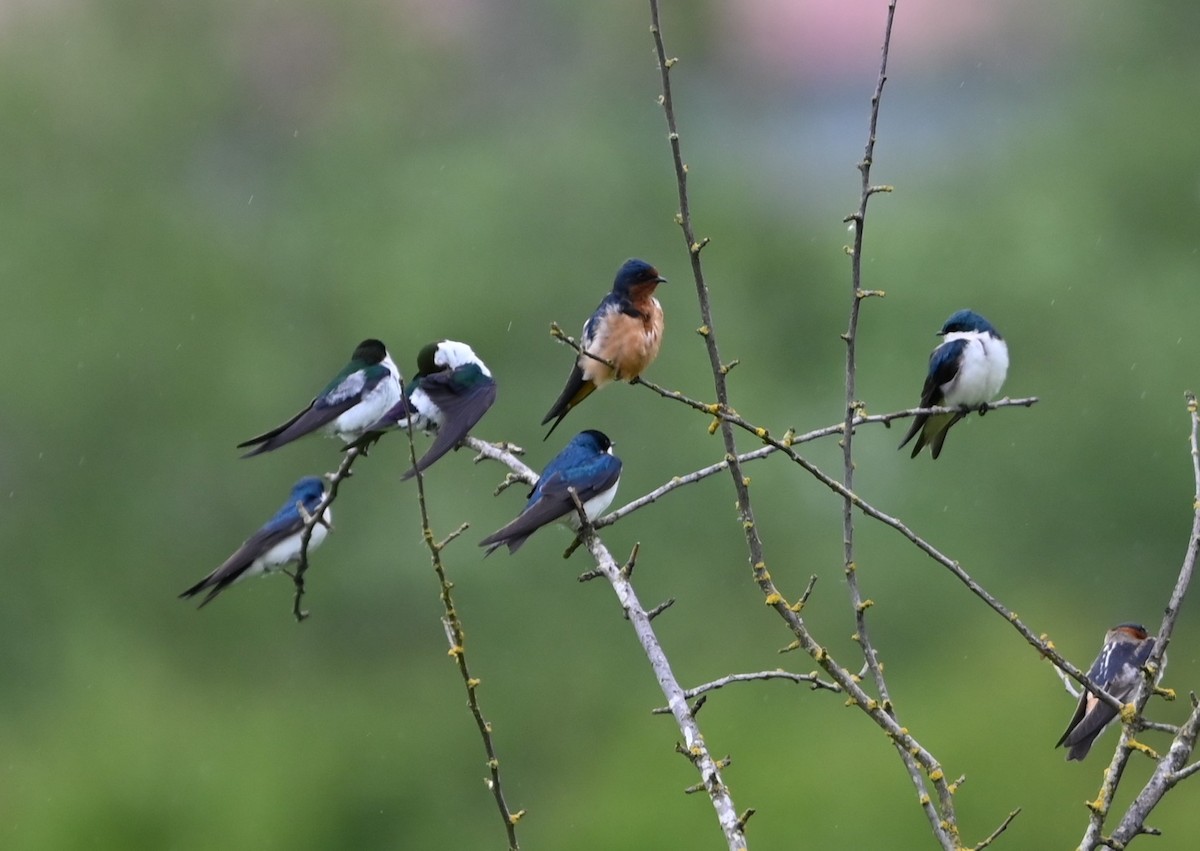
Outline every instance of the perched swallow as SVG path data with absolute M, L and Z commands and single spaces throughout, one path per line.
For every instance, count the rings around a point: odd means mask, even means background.
M 574 437 L 563 450 L 546 465 L 523 510 L 516 519 L 481 541 L 479 545 L 487 547 L 487 555 L 503 544 L 513 553 L 538 529 L 560 519 L 577 532 L 580 526 L 576 508 L 568 489 L 573 488 L 589 520 L 593 520 L 610 505 L 616 493 L 622 466 L 620 459 L 613 455 L 611 442 L 605 434 L 595 430 L 585 430 Z
M 289 499 L 269 521 L 249 538 L 220 566 L 199 582 L 180 594 L 180 598 L 190 598 L 207 589 L 208 593 L 200 604 L 200 608 L 211 601 L 227 587 L 245 577 L 263 575 L 299 560 L 306 514 L 314 515 L 325 494 L 325 485 L 322 479 L 315 477 L 304 477 L 293 486 Z M 321 521 L 313 525 L 308 548 L 310 552 L 324 541 L 328 532 L 328 524 L 332 522 L 331 510 L 325 509 Z
M 961 407 L 956 414 L 917 415 L 899 448 L 903 447 L 919 433 L 911 457 L 915 458 L 924 446 L 930 445 L 933 459 L 938 458 L 950 427 L 966 416 L 970 409 L 983 407 L 994 398 L 1004 383 L 1009 363 L 1007 344 L 993 326 L 981 316 L 969 310 L 960 310 L 949 317 L 937 334 L 945 339 L 931 354 L 920 403 L 920 408 L 939 407 Z
M 494 403 L 497 389 L 489 369 L 468 344 L 451 340 L 440 340 L 425 346 L 418 355 L 418 372 L 405 391 L 405 395 L 367 431 L 376 433 L 392 429 L 406 429 L 411 417 L 413 428 L 437 434 L 432 446 L 416 464 L 416 468 L 405 473 L 401 479 L 411 478 L 418 471 L 424 471 L 461 441 Z
M 1149 636 L 1144 626 L 1134 623 L 1123 623 L 1108 630 L 1102 649 L 1088 672 L 1088 678 L 1111 695 L 1124 703 L 1133 695 L 1143 668 L 1155 646 L 1155 639 Z M 1095 740 L 1117 716 L 1117 711 L 1101 701 L 1089 691 L 1084 690 L 1070 723 L 1055 747 L 1068 746 L 1067 760 L 1084 760 Z
M 563 390 L 542 421 L 542 425 L 555 420 L 545 438 L 550 435 L 570 410 L 597 389 L 614 380 L 633 381 L 655 360 L 660 348 L 664 324 L 662 307 L 653 294 L 657 286 L 666 281 L 654 267 L 642 260 L 629 259 L 619 268 L 611 290 L 584 325 L 581 342 L 582 352 L 579 356 Z
M 251 457 L 277 448 L 318 429 L 334 434 L 348 443 L 355 441 L 401 398 L 400 373 L 383 343 L 375 339 L 367 339 L 357 346 L 351 360 L 305 408 L 280 426 L 239 444 L 237 448 L 256 447 L 241 457 Z

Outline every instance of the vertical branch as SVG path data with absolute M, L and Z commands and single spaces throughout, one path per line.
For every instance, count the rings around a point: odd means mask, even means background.
M 678 60 L 667 57 L 661 32 L 658 1 L 650 0 L 651 26 L 661 77 L 662 93 L 659 99 L 664 111 L 676 177 L 679 202 L 679 211 L 675 219 L 680 226 L 687 246 L 701 314 L 701 326 L 698 331 L 704 339 L 713 377 L 719 410 L 730 410 L 726 378 L 728 370 L 721 361 L 712 315 L 708 289 L 706 284 L 700 255 L 708 240 L 697 241 L 691 218 L 687 185 L 688 171 L 683 159 L 671 92 L 670 72 Z M 762 542 L 756 524 L 747 479 L 743 474 L 731 423 L 721 417 L 720 427 L 725 453 L 736 495 L 738 512 L 745 536 L 754 579 L 768 600 L 783 617 L 800 622 L 798 613 L 791 611 L 773 582 L 767 569 Z
M 664 112 L 678 189 L 679 211 L 675 219 L 681 228 L 689 255 L 701 316 L 701 326 L 698 330 L 705 342 L 716 393 L 716 413 L 737 500 L 737 508 L 748 550 L 753 577 L 765 597 L 765 602 L 775 610 L 796 636 L 795 647 L 805 650 L 848 691 L 854 701 L 886 730 L 907 768 L 935 838 L 944 849 L 958 849 L 959 842 L 951 788 L 935 760 L 912 740 L 874 700 L 861 691 L 846 670 L 835 664 L 826 650 L 809 633 L 799 614 L 802 605 L 790 605 L 776 587 L 767 568 L 762 541 L 757 529 L 748 483 L 739 460 L 731 421 L 725 415 L 731 413 L 726 377 L 730 368 L 721 361 L 700 254 L 709 240 L 697 240 L 691 217 L 687 184 L 688 170 L 682 156 L 680 138 L 673 105 L 670 74 L 678 59 L 667 57 L 661 30 L 658 1 L 649 0 L 652 33 L 661 76 L 662 92 L 659 100 Z M 934 807 L 925 785 L 922 770 L 932 779 L 938 792 L 939 806 Z M 868 159 L 872 150 L 877 110 L 873 110 Z M 891 25 L 895 4 L 894 0 L 889 7 L 887 32 L 890 40 Z M 757 436 L 765 440 L 770 436 L 762 428 Z M 855 280 L 856 302 L 860 294 Z M 915 760 L 913 753 L 919 753 L 921 760 Z
M 1152 675 L 1143 679 L 1132 701 L 1135 717 L 1139 718 L 1153 693 L 1156 676 L 1162 670 L 1166 651 L 1175 628 L 1183 600 L 1192 580 L 1200 547 L 1200 418 L 1195 393 L 1188 392 L 1186 399 L 1190 422 L 1189 442 L 1194 476 L 1193 524 L 1183 563 L 1165 611 L 1154 649 L 1146 665 Z M 1180 768 L 1193 751 L 1200 726 L 1200 711 L 1194 707 L 1192 713 L 1175 738 L 1168 754 L 1160 760 L 1153 776 L 1127 810 L 1112 838 L 1121 847 L 1136 835 L 1145 831 L 1145 820 L 1158 801 L 1185 775 Z M 1101 832 L 1112 801 L 1129 759 L 1135 749 L 1132 728 L 1126 724 L 1096 800 L 1089 803 L 1089 823 L 1080 846 L 1085 851 L 1110 844 Z
M 846 343 L 845 412 L 842 434 L 843 466 L 843 527 L 844 571 L 855 618 L 855 639 L 859 644 L 884 712 L 895 715 L 878 653 L 870 637 L 866 613 L 872 602 L 863 598 L 858 582 L 854 543 L 854 471 L 853 448 L 854 422 L 862 407 L 856 397 L 857 359 L 857 334 L 862 302 L 869 296 L 883 293 L 862 289 L 862 251 L 868 202 L 874 194 L 891 190 L 886 186 L 872 186 L 870 179 L 882 93 L 887 80 L 887 66 L 897 0 L 891 0 L 888 5 L 877 83 L 871 99 L 868 132 L 863 158 L 858 164 L 861 177 L 859 208 L 844 220 L 853 224 L 854 232 L 853 248 L 846 249 L 850 255 L 852 296 L 847 331 L 841 336 Z M 939 837 L 953 838 L 957 845 L 958 828 L 950 790 L 942 784 L 935 784 L 939 794 L 942 817 L 933 829 Z M 921 799 L 928 799 L 928 789 L 918 763 L 908 751 L 897 749 Z
M 423 475 L 417 463 L 411 416 L 407 424 L 411 465 L 415 474 L 423 538 L 430 552 L 432 564 L 439 582 L 441 599 L 444 609 L 443 624 L 450 647 L 449 653 L 455 661 L 466 690 L 468 706 L 475 721 L 485 749 L 489 774 L 486 784 L 493 796 L 504 825 L 509 851 L 520 851 L 515 827 L 525 813 L 524 809 L 513 813 L 508 807 L 501 783 L 500 764 L 492 733 L 492 725 L 483 714 L 477 694 L 481 681 L 470 674 L 465 647 L 465 633 L 451 594 L 453 583 L 448 580 L 441 558 L 442 550 L 469 527 L 465 522 L 442 541 L 436 541 L 430 525 L 423 482 Z
M 301 608 L 301 602 L 306 590 L 304 575 L 308 568 L 308 557 L 314 527 L 319 524 L 329 525 L 325 518 L 325 514 L 337 497 L 341 483 L 352 476 L 352 467 L 359 456 L 366 454 L 361 446 L 355 445 L 347 448 L 335 473 L 325 475 L 331 484 L 314 512 L 304 518 L 304 528 L 301 536 L 299 557 L 296 570 L 291 575 L 294 584 L 293 607 L 293 614 L 297 622 L 303 622 L 310 614 Z
M 861 404 L 856 400 L 856 348 L 858 324 L 862 302 L 871 293 L 861 288 L 862 271 L 861 258 L 867 208 L 870 197 L 881 189 L 870 185 L 870 170 L 872 165 L 881 97 L 886 80 L 887 64 L 896 3 L 892 0 L 889 4 L 877 83 L 871 102 L 868 137 L 863 158 L 858 165 L 861 176 L 860 204 L 856 212 L 847 217 L 854 227 L 854 246 L 849 251 L 851 259 L 852 297 L 848 329 L 843 338 L 847 345 L 845 389 L 846 408 L 842 439 L 843 459 L 843 485 L 848 493 L 853 493 L 853 425 Z M 870 639 L 865 615 L 870 603 L 863 600 L 857 581 L 857 568 L 854 552 L 854 501 L 848 494 L 843 501 L 844 568 L 856 622 L 855 636 L 862 649 L 867 667 L 871 674 L 884 709 L 891 712 L 891 701 L 877 653 Z

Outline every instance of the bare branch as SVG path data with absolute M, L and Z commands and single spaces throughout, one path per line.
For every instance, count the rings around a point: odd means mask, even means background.
M 684 739 L 684 744 L 680 746 L 700 773 L 701 781 L 694 789 L 707 792 L 732 851 L 745 848 L 746 844 L 732 798 L 720 775 L 721 764 L 708 751 L 704 738 L 651 624 L 652 612 L 656 614 L 664 607 L 656 607 L 649 612 L 643 608 L 630 581 L 632 567 L 640 548 L 635 546 L 628 563 L 623 566 L 617 564 L 591 525 L 581 527 L 580 536 L 595 561 L 595 569 L 580 576 L 580 581 L 603 576 L 610 583 L 626 617 L 631 623 Z M 482 456 L 505 464 L 517 478 L 531 485 L 536 485 L 539 475 L 512 454 L 492 444 L 470 437 L 464 442 Z
M 724 687 L 729 684 L 777 679 L 787 680 L 792 682 L 809 684 L 813 690 L 823 689 L 835 692 L 843 691 L 836 683 L 821 679 L 817 673 L 797 674 L 779 669 L 752 673 L 732 674 L 684 691 L 685 698 L 690 699 Z M 658 707 L 651 710 L 652 714 L 665 714 L 671 710 L 667 707 Z
M 1193 694 L 1193 710 L 1174 738 L 1167 754 L 1159 761 L 1153 774 L 1126 811 L 1111 838 L 1104 838 L 1102 831 L 1108 811 L 1130 756 L 1137 747 L 1132 738 L 1146 704 L 1154 692 L 1155 675 L 1162 670 L 1163 661 L 1177 621 L 1182 602 L 1192 580 L 1200 547 L 1200 418 L 1195 394 L 1190 392 L 1185 396 L 1190 422 L 1190 447 L 1194 473 L 1193 525 L 1182 565 L 1158 633 L 1155 647 L 1145 667 L 1153 673 L 1144 678 L 1133 698 L 1131 713 L 1122 712 L 1122 718 L 1130 717 L 1132 722 L 1126 724 L 1096 800 L 1089 804 L 1090 818 L 1080 848 L 1086 851 L 1104 846 L 1122 847 L 1137 835 L 1152 832 L 1145 825 L 1145 820 L 1164 795 L 1175 785 L 1193 773 L 1194 769 L 1184 767 L 1194 750 L 1200 725 L 1200 710 Z
M 297 622 L 301 622 L 309 616 L 309 612 L 301 609 L 301 602 L 306 590 L 304 576 L 308 568 L 308 554 L 314 527 L 319 524 L 328 526 L 325 515 L 337 497 L 341 483 L 352 476 L 352 468 L 357 458 L 366 454 L 365 447 L 354 445 L 346 450 L 336 471 L 325 475 L 330 484 L 315 511 L 309 514 L 301 508 L 304 519 L 298 563 L 295 571 L 288 574 L 293 579 L 294 589 L 292 612 Z
M 487 758 L 488 776 L 484 782 L 492 794 L 504 826 L 510 851 L 520 851 L 515 827 L 525 814 L 524 810 L 512 811 L 508 806 L 501 781 L 500 765 L 493 733 L 493 725 L 484 716 L 478 696 L 481 681 L 472 675 L 467 660 L 465 633 L 459 614 L 459 610 L 452 597 L 453 583 L 448 579 L 441 556 L 442 550 L 469 528 L 465 522 L 440 541 L 436 541 L 430 524 L 425 494 L 423 474 L 417 463 L 412 417 L 407 424 L 410 460 L 415 476 L 423 537 L 430 554 L 433 567 L 439 582 L 440 596 L 444 611 L 442 621 L 450 648 L 449 654 L 455 662 L 466 691 L 468 707 L 479 731 Z M 468 437 L 465 442 L 478 452 L 485 454 L 481 447 L 516 463 L 512 468 L 515 475 L 521 475 L 520 468 L 524 467 L 507 447 L 503 449 Z

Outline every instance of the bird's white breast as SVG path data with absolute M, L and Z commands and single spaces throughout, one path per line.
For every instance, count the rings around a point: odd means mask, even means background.
M 300 531 L 282 540 L 257 558 L 243 574 L 243 577 L 263 575 L 274 571 L 288 564 L 299 561 L 303 531 Z M 313 525 L 309 546 L 309 553 L 321 545 L 329 533 L 325 523 L 332 523 L 331 509 L 327 509 L 323 514 L 324 522 Z
M 373 425 L 401 399 L 401 389 L 397 377 L 398 373 L 388 357 L 383 363 L 393 373 L 386 379 L 381 381 L 363 396 L 361 400 L 334 420 L 334 432 L 348 443 L 354 441 Z
M 947 406 L 964 405 L 974 407 L 992 400 L 999 392 L 1005 380 L 1009 363 L 1007 346 L 1004 341 L 988 333 L 971 331 L 946 334 L 946 342 L 965 340 L 967 344 L 963 352 L 958 372 L 951 381 L 942 386 L 944 402 Z
M 619 485 L 619 477 L 611 487 L 587 500 L 583 504 L 584 511 L 590 522 L 594 521 L 610 506 L 614 499 Z M 580 525 L 577 511 L 573 508 L 564 519 L 573 530 L 578 531 Z

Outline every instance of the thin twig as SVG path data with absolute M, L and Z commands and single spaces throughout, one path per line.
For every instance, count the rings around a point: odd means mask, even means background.
M 308 568 L 308 556 L 314 527 L 319 524 L 328 525 L 325 519 L 325 515 L 337 497 L 341 483 L 352 476 L 352 468 L 358 457 L 366 454 L 363 446 L 353 445 L 346 450 L 336 471 L 325 475 L 330 484 L 315 511 L 304 516 L 304 526 L 301 537 L 299 558 L 296 570 L 290 574 L 294 584 L 294 590 L 292 611 L 297 622 L 301 622 L 309 616 L 309 612 L 301 608 L 301 602 L 306 590 L 304 576 Z
M 847 494 L 853 492 L 855 467 L 853 456 L 854 421 L 861 406 L 856 397 L 857 361 L 857 335 L 860 313 L 865 297 L 862 287 L 862 251 L 868 202 L 873 194 L 870 179 L 882 93 L 887 79 L 887 65 L 895 8 L 895 2 L 889 4 L 876 87 L 871 99 L 869 125 L 864 155 L 858 166 L 861 177 L 861 190 L 858 210 L 846 219 L 854 224 L 854 246 L 850 252 L 851 266 L 851 298 L 847 331 L 842 335 L 846 345 L 845 378 L 845 417 L 842 432 L 843 477 L 842 482 Z M 867 622 L 868 605 L 864 600 L 859 586 L 854 544 L 854 506 L 850 496 L 843 496 L 843 564 L 847 588 L 855 620 L 854 638 L 861 648 L 864 660 L 884 709 L 895 714 L 878 653 L 871 640 Z M 952 801 L 943 801 L 943 822 L 949 832 L 957 834 L 957 828 Z M 908 757 L 905 761 L 919 795 L 926 793 L 924 783 L 912 760 Z
M 732 674 L 684 691 L 685 699 L 690 699 L 724 687 L 729 684 L 777 679 L 787 680 L 792 682 L 809 684 L 814 691 L 822 689 L 840 693 L 842 689 L 835 683 L 821 679 L 816 672 L 800 674 L 777 669 L 752 673 Z M 671 711 L 668 707 L 658 707 L 651 710 L 652 714 L 665 714 Z
M 500 765 L 494 740 L 492 724 L 485 718 L 478 697 L 480 681 L 470 673 L 465 646 L 465 632 L 452 596 L 453 583 L 448 580 L 441 556 L 442 550 L 468 528 L 468 524 L 463 524 L 441 541 L 436 541 L 429 520 L 422 473 L 417 463 L 412 417 L 407 424 L 410 459 L 415 476 L 423 539 L 430 552 L 432 564 L 439 582 L 439 594 L 444 610 L 442 621 L 450 648 L 449 653 L 454 660 L 465 687 L 468 706 L 478 728 L 487 757 L 488 777 L 485 782 L 494 799 L 504 826 L 510 851 L 520 851 L 516 830 L 517 824 L 525 814 L 525 810 L 512 811 L 507 804 L 501 781 Z M 478 451 L 475 438 L 467 438 L 466 442 Z M 500 453 L 515 459 L 507 450 L 496 449 Z

